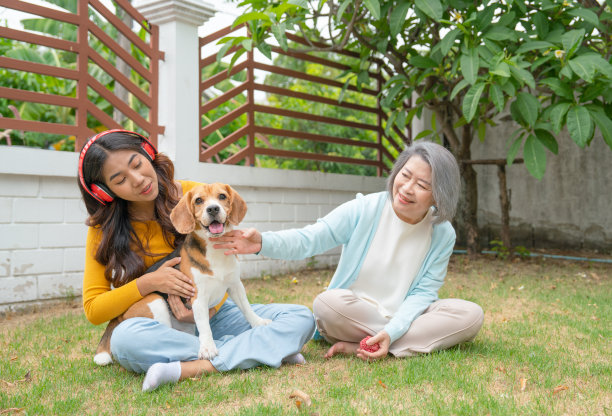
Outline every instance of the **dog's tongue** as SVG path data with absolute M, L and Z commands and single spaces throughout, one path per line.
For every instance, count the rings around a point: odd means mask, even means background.
M 218 234 L 222 233 L 224 228 L 223 224 L 222 224 L 218 222 L 214 222 L 209 225 L 209 231 L 213 234 Z

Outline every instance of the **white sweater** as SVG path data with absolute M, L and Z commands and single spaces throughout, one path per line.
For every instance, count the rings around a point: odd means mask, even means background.
M 365 258 L 357 279 L 350 287 L 357 297 L 373 304 L 384 317 L 392 318 L 404 300 L 430 248 L 432 232 L 432 217 L 433 209 L 429 211 L 423 220 L 416 224 L 409 224 L 398 218 L 388 200 L 384 206 L 379 225 Z

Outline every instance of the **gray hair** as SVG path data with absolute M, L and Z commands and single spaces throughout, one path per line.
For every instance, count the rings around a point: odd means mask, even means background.
M 413 156 L 418 156 L 431 167 L 432 175 L 432 190 L 436 211 L 434 215 L 434 224 L 441 223 L 445 221 L 451 221 L 455 214 L 461 186 L 460 173 L 456 159 L 451 152 L 442 146 L 433 142 L 419 141 L 408 146 L 397 158 L 387 180 L 387 190 L 391 199 L 392 197 L 393 185 L 396 177 L 409 159 Z

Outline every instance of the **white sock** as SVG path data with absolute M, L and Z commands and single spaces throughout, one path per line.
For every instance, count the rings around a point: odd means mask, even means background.
M 149 368 L 144 379 L 142 387 L 142 391 L 146 392 L 151 391 L 166 383 L 177 383 L 181 374 L 181 368 L 179 360 L 168 363 L 155 363 Z
M 305 359 L 301 353 L 295 353 L 297 354 L 293 354 L 286 357 L 282 360 L 282 363 L 286 364 L 295 365 L 302 365 L 306 363 Z

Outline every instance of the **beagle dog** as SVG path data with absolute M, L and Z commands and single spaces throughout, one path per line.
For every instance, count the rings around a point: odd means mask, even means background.
M 240 223 L 246 214 L 246 203 L 234 189 L 228 185 L 219 183 L 198 185 L 182 197 L 171 213 L 171 221 L 178 232 L 187 235 L 183 244 L 172 253 L 152 266 L 148 271 L 152 271 L 171 258 L 180 255 L 182 260 L 177 267 L 186 275 L 192 279 L 196 287 L 196 293 L 191 303 L 195 322 L 199 335 L 200 347 L 198 355 L 199 359 L 213 359 L 218 353 L 212 335 L 209 322 L 209 308 L 214 307 L 218 309 L 229 295 L 244 315 L 252 327 L 270 324 L 270 319 L 264 319 L 255 314 L 247 298 L 245 289 L 241 281 L 239 264 L 235 255 L 225 255 L 223 250 L 214 248 L 208 238 L 221 236 Z M 149 317 L 169 326 L 190 333 L 194 333 L 192 324 L 182 323 L 176 320 L 164 298 L 160 294 L 152 293 L 137 302 L 121 315 L 110 321 L 99 343 L 94 360 L 98 365 L 106 365 L 112 362 L 110 351 L 110 338 L 115 327 L 123 320 L 134 317 Z

